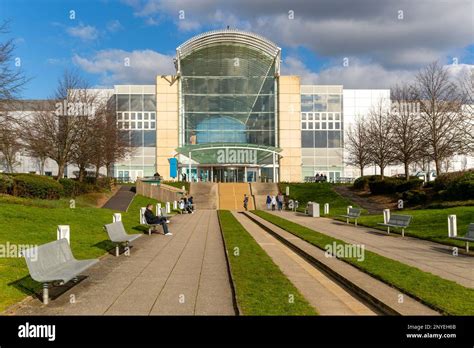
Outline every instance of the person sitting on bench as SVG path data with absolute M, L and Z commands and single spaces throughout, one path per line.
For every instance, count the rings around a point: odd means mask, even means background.
M 168 231 L 167 220 L 165 217 L 159 217 L 155 216 L 152 210 L 153 208 L 153 204 L 148 204 L 145 211 L 144 215 L 148 225 L 162 225 L 164 231 L 164 235 L 170 236 L 173 234 L 172 233 Z

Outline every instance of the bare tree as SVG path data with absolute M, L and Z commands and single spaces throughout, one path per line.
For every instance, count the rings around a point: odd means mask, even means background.
M 19 140 L 19 136 L 18 127 L 16 127 L 14 119 L 10 116 L 8 111 L 0 111 L 0 160 L 4 163 L 5 171 L 10 173 L 14 172 L 14 168 L 18 162 L 16 159 L 16 155 L 22 148 L 21 144 Z
M 46 107 L 36 110 L 32 115 L 29 126 L 36 128 L 37 140 L 50 145 L 47 148 L 47 156 L 55 161 L 58 166 L 58 180 L 64 176 L 65 166 L 71 162 L 75 145 L 78 140 L 80 132 L 79 122 L 84 115 L 77 115 L 82 111 L 84 96 L 87 90 L 87 86 L 77 73 L 66 71 L 60 79 L 54 96 L 46 103 Z M 72 94 L 71 91 L 77 91 Z
M 371 161 L 380 168 L 382 181 L 384 178 L 384 171 L 387 166 L 394 163 L 396 159 L 394 148 L 394 143 L 393 122 L 392 122 L 389 109 L 385 100 L 380 100 L 377 105 L 370 110 L 367 120 L 367 136 L 369 140 L 369 152 Z
M 421 124 L 419 114 L 419 105 L 413 97 L 413 88 L 407 85 L 402 85 L 391 88 L 391 122 L 393 122 L 393 147 L 395 151 L 395 160 L 403 164 L 406 180 L 409 180 L 409 166 L 421 158 L 423 149 Z
M 357 118 L 354 124 L 350 126 L 346 134 L 345 140 L 345 144 L 348 154 L 348 164 L 358 167 L 360 170 L 360 175 L 363 176 L 364 174 L 364 168 L 370 164 L 371 162 L 369 147 L 369 139 L 367 135 L 366 125 L 366 121 L 362 118 Z
M 442 66 L 437 62 L 433 62 L 417 74 L 415 85 L 415 98 L 420 105 L 420 114 L 422 123 L 423 137 L 426 141 L 426 149 L 431 159 L 435 164 L 436 170 L 438 177 L 442 172 L 442 162 L 457 154 L 462 154 L 468 151 L 468 142 L 464 129 L 470 127 L 469 120 L 466 120 L 462 111 L 463 96 L 458 85 L 450 80 L 447 69 Z
M 467 152 L 470 154 L 474 153 L 474 68 L 470 67 L 461 75 L 460 84 L 463 95 L 463 104 L 462 112 L 464 116 L 465 122 L 465 126 L 462 130 L 464 133 L 467 145 Z
M 0 100 L 12 100 L 16 98 L 24 86 L 29 80 L 24 75 L 20 68 L 11 68 L 16 65 L 13 62 L 13 53 L 16 47 L 13 39 L 0 42 Z M 4 21 L 0 26 L 0 34 L 4 34 L 8 33 L 9 21 Z

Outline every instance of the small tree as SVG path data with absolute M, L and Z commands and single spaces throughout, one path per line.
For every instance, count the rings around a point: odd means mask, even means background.
M 345 144 L 348 156 L 348 164 L 358 167 L 360 170 L 360 175 L 363 176 L 364 174 L 364 168 L 370 164 L 371 162 L 369 146 L 369 139 L 367 135 L 366 125 L 366 121 L 362 118 L 357 118 L 354 124 L 350 126 L 346 134 L 345 140 Z
M 472 127 L 472 120 L 467 119 L 463 113 L 463 108 L 464 98 L 459 85 L 451 81 L 447 69 L 436 62 L 429 65 L 418 73 L 414 89 L 415 99 L 420 105 L 421 128 L 423 132 L 423 137 L 426 141 L 426 150 L 435 165 L 438 177 L 443 171 L 442 167 L 443 161 L 457 154 L 463 154 L 468 151 L 469 139 L 465 133 L 465 129 Z
M 4 164 L 5 170 L 10 173 L 14 172 L 14 167 L 19 163 L 16 159 L 16 155 L 22 148 L 21 144 L 19 140 L 19 136 L 18 127 L 15 126 L 15 122 L 13 118 L 9 116 L 8 111 L 0 112 L 0 158 Z
M 393 147 L 395 151 L 395 160 L 399 162 L 403 163 L 406 180 L 409 180 L 409 168 L 411 164 L 421 158 L 423 147 L 423 141 L 421 125 L 419 114 L 419 104 L 413 99 L 413 91 L 411 87 L 407 85 L 395 86 L 391 91 L 391 122 L 393 122 Z
M 395 162 L 396 159 L 394 147 L 394 142 L 393 123 L 391 119 L 390 112 L 386 101 L 380 100 L 378 104 L 370 110 L 367 120 L 367 134 L 369 146 L 369 152 L 371 161 L 380 168 L 382 181 L 384 178 L 384 171 L 387 166 Z

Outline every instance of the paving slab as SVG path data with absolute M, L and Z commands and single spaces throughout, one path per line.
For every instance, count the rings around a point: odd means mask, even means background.
M 231 285 L 228 275 L 224 247 L 215 210 L 197 210 L 194 214 L 176 215 L 169 226 L 173 236 L 166 236 L 159 234 L 145 235 L 134 242 L 130 257 L 122 254 L 118 257 L 107 255 L 101 258 L 100 262 L 85 272 L 88 277 L 45 306 L 36 298 L 30 298 L 9 309 L 5 314 L 16 315 L 177 315 L 235 315 Z

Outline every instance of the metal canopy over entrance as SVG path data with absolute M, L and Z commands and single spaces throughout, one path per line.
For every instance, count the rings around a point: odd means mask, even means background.
M 188 145 L 176 149 L 179 160 L 179 169 L 183 179 L 190 181 L 233 182 L 278 181 L 277 176 L 278 161 L 280 157 L 281 149 L 275 147 L 251 144 L 233 143 L 210 143 L 212 144 Z

